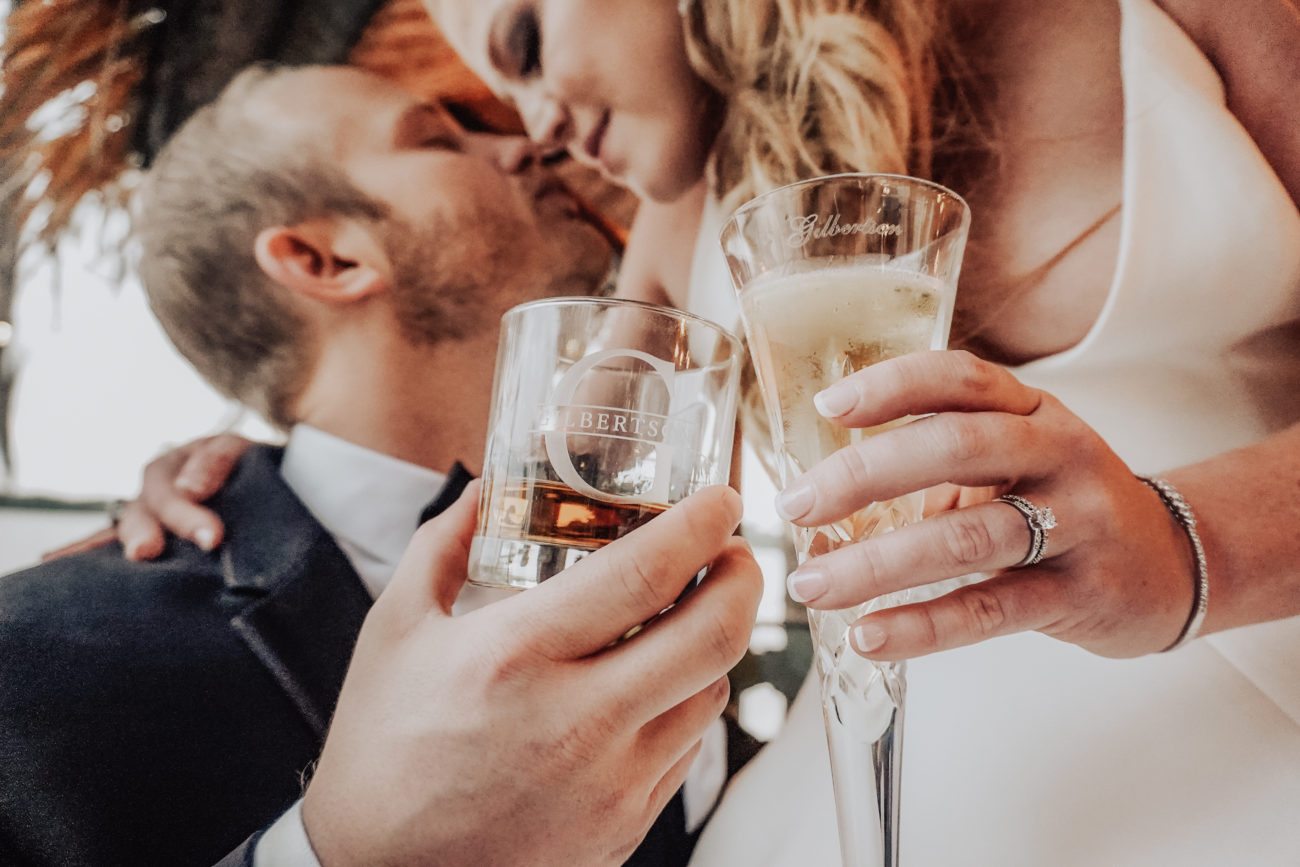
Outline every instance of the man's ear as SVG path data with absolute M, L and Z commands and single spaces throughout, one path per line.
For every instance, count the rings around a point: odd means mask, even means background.
M 307 221 L 293 226 L 278 226 L 261 230 L 255 241 L 255 258 L 262 271 L 273 280 L 293 292 L 325 302 L 342 303 L 358 300 L 388 289 L 391 277 L 387 256 L 371 232 L 354 221 L 325 218 Z

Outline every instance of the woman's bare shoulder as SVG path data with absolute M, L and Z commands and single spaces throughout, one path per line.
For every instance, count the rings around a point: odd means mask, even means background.
M 1289 68 L 1293 76 L 1300 63 L 1300 0 L 1237 0 L 1228 8 L 1219 0 L 1154 0 L 1206 53 L 1226 76 L 1249 64 L 1266 65 L 1279 74 L 1287 70 L 1286 60 L 1292 61 Z M 1297 82 L 1294 76 L 1289 82 L 1293 87 Z
M 1296 0 L 1237 0 L 1229 7 L 1218 0 L 1155 0 L 1199 46 L 1217 69 L 1224 82 L 1228 106 L 1248 130 L 1293 197 L 1300 203 L 1300 126 L 1294 120 L 1300 107 L 1300 2 Z

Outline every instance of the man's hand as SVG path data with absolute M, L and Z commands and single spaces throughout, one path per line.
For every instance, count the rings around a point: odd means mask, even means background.
M 761 574 L 746 545 L 732 534 L 741 516 L 740 496 L 728 488 L 708 488 L 534 589 L 453 620 L 449 610 L 464 580 L 478 488 L 476 483 L 449 512 L 422 527 L 363 628 L 315 777 L 304 798 L 304 825 L 324 867 L 397 864 L 482 865 L 597 865 L 622 863 L 684 780 L 706 728 L 720 714 L 728 698 L 727 671 L 743 656 L 761 594 Z M 708 576 L 683 601 L 627 641 L 619 637 L 668 608 L 705 565 Z

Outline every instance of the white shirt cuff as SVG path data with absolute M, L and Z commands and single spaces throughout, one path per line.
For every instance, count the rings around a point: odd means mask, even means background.
M 302 819 L 302 802 L 300 798 L 293 806 L 277 819 L 256 842 L 253 855 L 253 867 L 322 867 L 311 847 Z
M 715 805 L 726 781 L 727 757 L 726 730 L 724 722 L 717 718 L 706 732 L 702 740 L 702 747 L 689 771 L 683 787 L 683 800 L 686 832 L 692 833 L 701 826 Z
M 704 736 L 701 749 L 691 767 L 683 788 L 683 802 L 687 832 L 692 833 L 704 822 L 715 804 L 725 783 L 726 771 L 726 729 L 721 719 L 714 721 Z M 266 830 L 255 845 L 252 867 L 321 867 L 311 847 L 301 816 L 302 802 L 300 798 Z

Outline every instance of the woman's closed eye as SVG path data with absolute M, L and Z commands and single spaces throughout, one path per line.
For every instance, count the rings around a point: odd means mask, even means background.
M 522 4 L 506 14 L 503 26 L 495 28 L 489 53 L 490 58 L 499 71 L 506 76 L 520 80 L 536 76 L 541 73 L 541 40 L 540 25 L 536 8 L 531 4 Z

